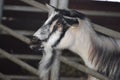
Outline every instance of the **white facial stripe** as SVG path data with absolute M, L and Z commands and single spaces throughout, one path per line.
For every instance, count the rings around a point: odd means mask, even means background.
M 52 34 L 47 43 L 46 46 L 53 46 L 58 39 L 60 38 L 61 32 L 57 31 L 56 32 Z

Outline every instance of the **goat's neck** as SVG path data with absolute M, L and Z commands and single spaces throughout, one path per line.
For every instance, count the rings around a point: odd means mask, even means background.
M 96 36 L 96 35 L 92 28 L 88 29 L 87 26 L 82 26 L 85 28 L 80 27 L 80 31 L 77 33 L 76 31 L 76 36 L 75 34 L 76 38 L 74 42 L 74 44 L 71 48 L 70 46 L 70 50 L 76 53 L 77 54 L 82 58 L 86 65 L 87 66 L 93 69 L 95 69 L 95 67 L 93 63 L 89 60 L 90 53 L 92 48 L 91 35 L 92 33 L 92 36 Z

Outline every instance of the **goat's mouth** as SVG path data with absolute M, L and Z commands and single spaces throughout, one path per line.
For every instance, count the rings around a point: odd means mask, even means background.
M 43 51 L 44 47 L 42 44 L 42 40 L 41 42 L 38 38 L 34 37 L 31 41 L 30 46 L 31 49 L 38 52 L 39 51 Z
M 37 51 L 43 51 L 44 47 L 43 48 L 41 44 L 31 44 L 30 47 L 32 50 Z

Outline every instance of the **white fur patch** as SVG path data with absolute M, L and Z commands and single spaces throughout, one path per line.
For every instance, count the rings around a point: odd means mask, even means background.
M 48 38 L 49 32 L 48 33 L 49 25 L 45 25 L 45 26 L 42 27 L 35 32 L 33 36 L 37 37 L 38 39 L 43 40 L 47 38 Z M 42 28 L 44 27 L 44 29 Z M 44 33 L 44 34 L 43 35 L 43 33 Z
M 61 32 L 57 31 L 53 33 L 50 37 L 46 44 L 46 46 L 51 46 L 55 44 L 55 43 L 59 38 L 61 34 Z
M 50 68 L 47 69 L 45 68 L 52 56 L 52 48 L 48 46 L 46 46 L 44 50 L 45 52 L 44 51 L 43 56 L 40 62 L 39 66 L 39 70 L 40 78 L 41 78 L 45 77 L 48 73 Z
M 52 13 L 49 18 L 48 18 L 44 24 L 47 25 L 56 14 L 58 14 L 58 12 L 52 12 Z
M 43 56 L 41 61 L 40 62 L 39 69 L 40 77 L 42 78 L 46 76 L 48 74 L 50 67 L 47 69 L 45 67 L 50 60 L 53 54 L 52 51 L 53 51 L 52 44 L 53 46 L 55 42 L 59 39 L 61 32 L 57 31 L 53 33 L 50 37 L 48 41 L 43 44 L 44 45 L 44 49 L 45 53 L 43 53 Z

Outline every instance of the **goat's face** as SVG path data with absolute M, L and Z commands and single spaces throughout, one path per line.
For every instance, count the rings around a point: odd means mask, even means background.
M 52 10 L 51 14 L 44 24 L 42 24 L 44 25 L 39 28 L 41 29 L 39 29 L 35 32 L 33 36 L 36 37 L 33 40 L 34 43 L 38 43 L 37 46 L 38 44 L 37 48 L 36 46 L 30 46 L 33 47 L 31 48 L 36 47 L 38 50 L 41 48 L 40 44 L 43 45 L 44 46 L 48 45 L 46 46 L 51 46 L 52 48 L 59 49 L 64 49 L 70 47 L 68 46 L 72 46 L 72 44 L 74 41 L 75 34 L 78 27 L 79 21 L 79 19 L 84 19 L 85 15 L 84 17 L 84 14 L 77 12 L 79 11 L 71 10 L 67 10 L 57 9 L 53 7 L 48 5 L 47 7 L 51 9 Z M 42 41 L 42 44 L 41 43 Z

